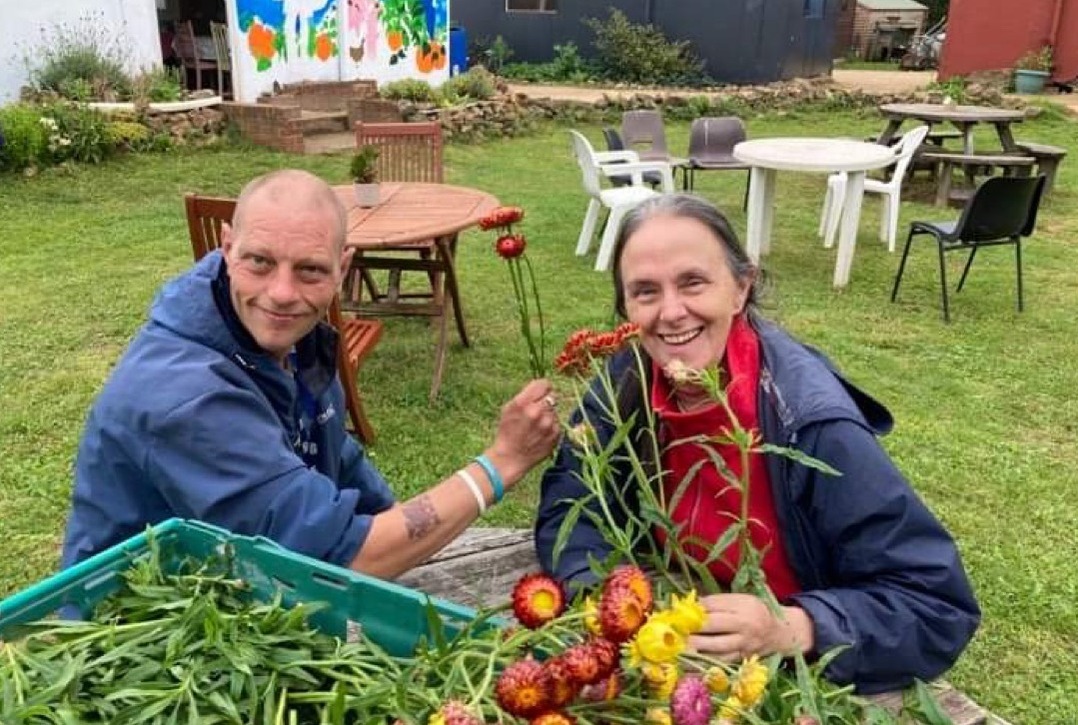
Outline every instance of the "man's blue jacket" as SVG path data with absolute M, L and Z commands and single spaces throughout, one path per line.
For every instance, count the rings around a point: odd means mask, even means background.
M 768 455 L 767 464 L 783 545 L 803 591 L 791 598 L 813 619 L 817 654 L 843 644 L 848 647 L 826 670 L 832 682 L 855 684 L 860 692 L 871 693 L 907 686 L 915 677 L 927 680 L 940 675 L 952 665 L 977 628 L 981 615 L 952 538 L 918 497 L 875 439 L 892 428 L 892 416 L 883 406 L 842 378 L 826 358 L 765 321 L 752 319 L 762 348 L 759 403 L 760 431 L 765 442 L 791 448 L 822 461 L 842 473 L 841 477 L 829 476 L 782 456 Z M 566 581 L 586 583 L 593 579 L 587 558 L 604 559 L 612 549 L 586 514 L 579 518 L 556 562 L 553 556 L 559 529 L 572 502 L 590 494 L 579 479 L 579 460 L 567 441 L 544 476 L 535 533 L 538 557 L 545 570 Z M 637 364 L 631 351 L 614 357 L 609 368 L 623 416 L 640 409 L 649 380 L 642 385 L 635 374 Z M 605 445 L 614 431 L 598 402 L 607 397 L 594 383 L 584 401 L 588 418 L 596 428 L 601 447 Z M 624 463 L 611 477 L 624 486 L 633 480 Z M 608 502 L 617 517 L 626 515 L 613 494 Z M 624 492 L 630 511 L 637 503 L 629 486 Z M 581 422 L 579 409 L 570 423 Z
M 164 287 L 151 308 L 150 318 L 131 343 L 89 413 L 77 455 L 72 509 L 64 541 L 63 566 L 69 566 L 172 516 L 202 520 L 244 535 L 266 535 L 289 549 L 347 567 L 368 535 L 373 515 L 394 505 L 390 488 L 359 445 L 345 432 L 343 392 L 336 377 L 336 331 L 322 323 L 296 345 L 293 375 L 260 349 L 235 316 L 228 294 L 228 279 L 221 255 L 215 252 Z

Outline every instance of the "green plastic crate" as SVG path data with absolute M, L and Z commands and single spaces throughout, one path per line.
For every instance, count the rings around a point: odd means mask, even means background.
M 451 636 L 476 615 L 474 610 L 404 587 L 337 567 L 291 551 L 266 538 L 241 536 L 198 521 L 170 519 L 152 528 L 159 546 L 164 567 L 176 566 L 186 557 L 223 556 L 232 566 L 233 574 L 249 582 L 256 601 L 270 601 L 279 591 L 286 607 L 302 603 L 324 602 L 329 605 L 312 614 L 309 622 L 321 631 L 352 641 L 361 632 L 395 656 L 411 656 L 421 637 L 430 637 L 429 614 L 432 608 L 442 620 L 446 636 Z M 123 583 L 121 573 L 137 558 L 149 553 L 148 535 L 144 532 L 0 602 L 0 639 L 17 639 L 19 625 L 47 617 L 61 609 L 76 607 L 85 615 Z

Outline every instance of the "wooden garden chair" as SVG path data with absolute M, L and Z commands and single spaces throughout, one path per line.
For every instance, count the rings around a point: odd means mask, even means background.
M 193 28 L 192 22 L 188 20 L 177 23 L 174 44 L 175 51 L 185 70 L 194 70 L 196 89 L 201 91 L 202 85 L 202 73 L 217 71 L 218 67 L 215 61 L 200 57 L 196 38 Z
M 342 315 L 339 295 L 334 297 L 327 315 L 328 321 L 339 332 L 337 368 L 345 395 L 345 401 L 353 431 L 364 444 L 372 444 L 376 435 L 364 411 L 357 381 L 359 367 L 381 338 L 383 327 L 381 321 Z M 236 199 L 201 196 L 189 193 L 184 196 L 192 252 L 196 262 L 220 246 L 222 223 L 231 222 L 236 204 Z
M 450 304 L 460 340 L 465 347 L 470 346 L 454 269 L 457 238 L 455 234 L 447 238 L 426 240 L 399 246 L 388 247 L 375 253 L 357 251 L 342 290 L 342 308 L 371 316 L 405 315 L 430 317 L 439 333 L 435 353 L 435 366 L 430 396 L 432 402 L 436 399 L 444 368 L 447 340 L 446 330 Z M 355 126 L 357 148 L 367 145 L 378 147 L 377 176 L 380 182 L 443 183 L 442 139 L 441 126 L 436 122 L 408 123 L 369 123 L 357 122 Z M 424 289 L 402 287 L 402 274 L 406 271 L 426 273 L 428 284 Z M 370 273 L 376 270 L 389 272 L 383 287 Z

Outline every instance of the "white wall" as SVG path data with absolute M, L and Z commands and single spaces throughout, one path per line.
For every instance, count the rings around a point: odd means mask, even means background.
M 93 37 L 115 38 L 126 47 L 128 70 L 133 72 L 161 64 L 161 57 L 155 0 L 0 0 L 0 105 L 18 99 L 19 88 L 28 83 L 28 74 L 24 58 L 42 45 L 42 40 L 59 24 L 76 29 L 86 28 L 90 23 L 100 24 L 104 34 Z

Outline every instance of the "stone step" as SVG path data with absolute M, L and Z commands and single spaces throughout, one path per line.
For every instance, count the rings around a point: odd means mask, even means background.
M 299 122 L 299 126 L 304 136 L 319 134 L 348 131 L 348 115 L 346 111 L 333 111 L 325 112 L 302 110 Z
M 355 151 L 356 142 L 354 133 L 345 131 L 330 133 L 322 133 L 315 135 L 308 135 L 304 137 L 304 153 L 309 155 L 320 154 L 338 154 Z

